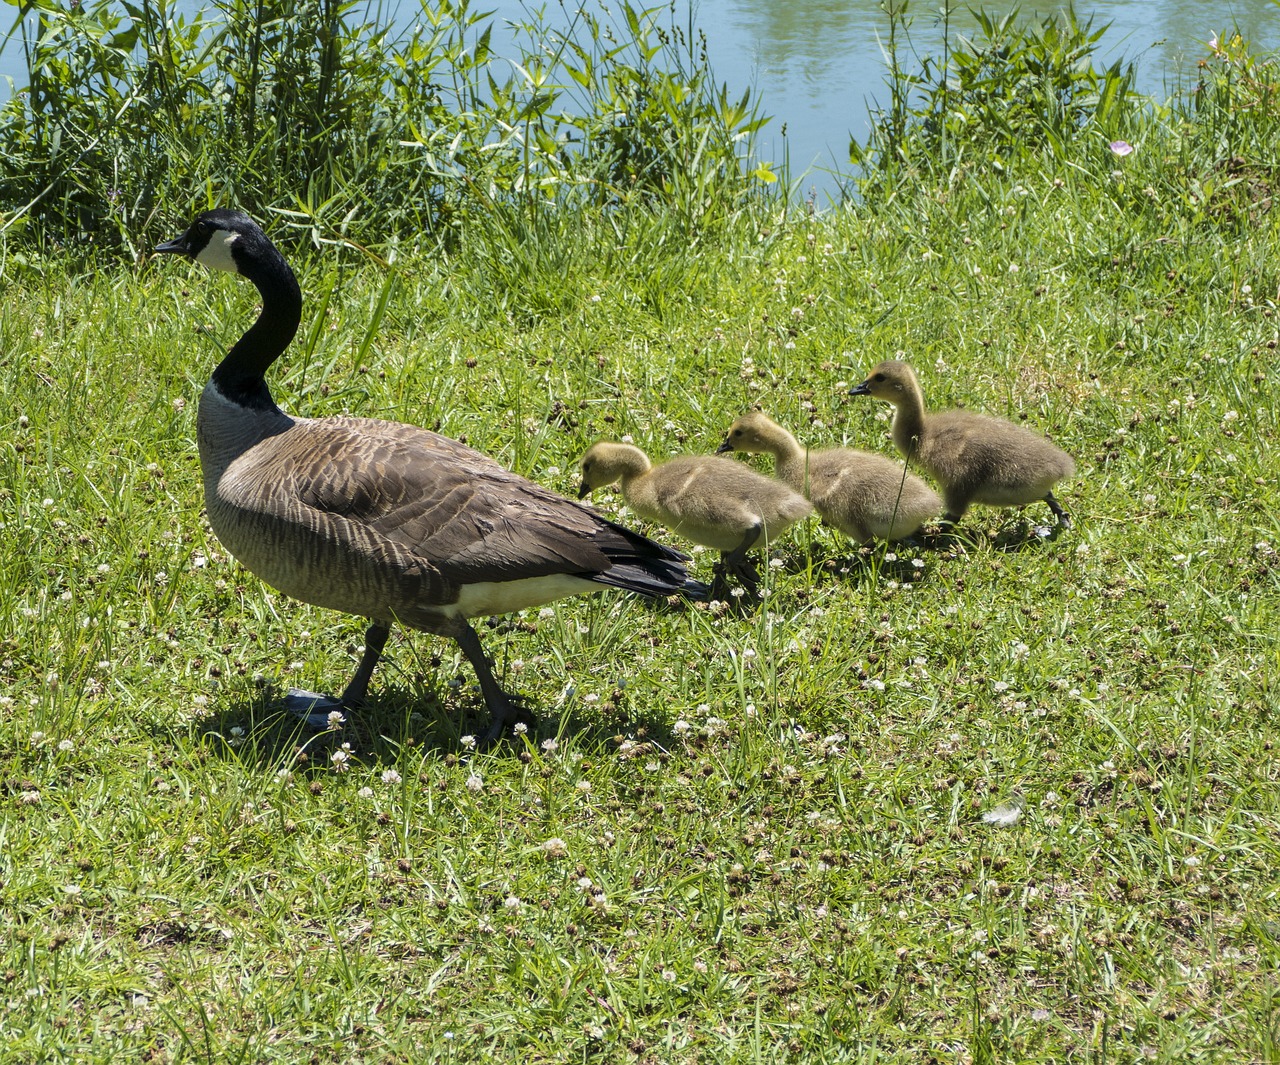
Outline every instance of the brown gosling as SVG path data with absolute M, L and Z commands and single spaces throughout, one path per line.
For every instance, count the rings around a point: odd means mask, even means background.
M 927 414 L 917 375 L 906 361 L 888 360 L 874 367 L 864 382 L 850 390 L 852 395 L 869 395 L 892 403 L 896 408 L 892 430 L 895 445 L 911 461 L 919 463 L 942 487 L 945 507 L 944 521 L 957 523 L 973 503 L 1002 507 L 1023 505 L 1044 500 L 1063 529 L 1071 526 L 1071 519 L 1054 496 L 1052 486 L 1075 473 L 1074 458 L 1038 434 L 1004 419 L 957 409 Z
M 776 476 L 809 499 L 824 522 L 840 530 L 861 545 L 875 539 L 893 540 L 911 536 L 925 523 L 941 514 L 942 500 L 925 482 L 888 457 L 852 449 L 805 450 L 791 433 L 761 412 L 749 412 L 733 422 L 717 453 L 736 451 L 773 454 Z
M 700 455 L 677 456 L 654 467 L 642 449 L 629 444 L 604 441 L 594 444 L 581 459 L 582 478 L 579 499 L 618 480 L 628 505 L 642 518 L 658 523 L 693 542 L 722 551 L 712 592 L 723 599 L 726 575 L 736 577 L 754 599 L 759 581 L 746 553 L 760 542 L 777 540 L 791 525 L 813 513 L 812 505 L 788 486 L 729 459 Z

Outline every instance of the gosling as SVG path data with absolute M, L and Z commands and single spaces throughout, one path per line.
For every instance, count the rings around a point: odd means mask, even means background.
M 942 510 L 942 500 L 924 481 L 887 457 L 851 449 L 805 450 L 791 433 L 761 412 L 749 412 L 733 422 L 717 453 L 736 451 L 772 454 L 777 477 L 810 500 L 822 520 L 862 545 L 874 539 L 894 540 L 911 536 Z
M 737 579 L 752 599 L 756 595 L 759 579 L 746 553 L 760 542 L 777 540 L 790 526 L 814 512 L 810 503 L 788 486 L 732 460 L 710 456 L 681 455 L 654 467 L 642 449 L 628 444 L 603 441 L 593 445 L 581 459 L 582 478 L 579 499 L 619 480 L 627 504 L 641 517 L 658 523 L 693 542 L 722 551 L 712 588 L 716 598 L 725 598 L 728 575 Z
M 1002 507 L 1045 501 L 1062 529 L 1071 527 L 1071 519 L 1052 493 L 1053 485 L 1075 473 L 1074 458 L 1041 436 L 1004 419 L 961 410 L 926 414 L 923 395 L 915 372 L 905 361 L 891 360 L 876 365 L 864 382 L 850 390 L 852 395 L 868 395 L 888 401 L 896 407 L 892 431 L 895 446 L 910 460 L 917 462 L 941 485 L 945 508 L 944 520 L 954 524 L 960 520 L 973 503 Z

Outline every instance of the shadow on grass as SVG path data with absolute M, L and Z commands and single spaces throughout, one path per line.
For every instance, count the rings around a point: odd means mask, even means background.
M 468 752 L 462 738 L 482 734 L 490 720 L 474 684 L 442 700 L 437 692 L 413 686 L 394 685 L 374 690 L 362 709 L 348 713 L 340 729 L 317 731 L 282 708 L 282 690 L 273 686 L 253 689 L 191 725 L 191 736 L 214 756 L 233 758 L 258 767 L 264 772 L 282 769 L 329 771 L 343 744 L 365 764 L 395 766 L 406 749 L 425 751 L 441 759 Z M 666 718 L 629 710 L 623 691 L 615 690 L 609 698 L 588 708 L 572 693 L 557 706 L 540 706 L 530 699 L 528 707 L 535 720 L 524 739 L 509 734 L 488 753 L 516 757 L 530 745 L 571 735 L 583 750 L 614 748 L 628 737 L 667 747 L 674 741 Z

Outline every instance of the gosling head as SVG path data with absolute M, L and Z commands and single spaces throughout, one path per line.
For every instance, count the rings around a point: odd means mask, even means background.
M 850 390 L 850 394 L 856 396 L 870 396 L 894 403 L 898 403 L 911 393 L 916 383 L 915 373 L 908 364 L 900 360 L 887 360 L 874 367 L 863 382 Z
M 269 243 L 265 235 L 255 222 L 243 213 L 228 209 L 216 209 L 199 214 L 183 234 L 154 248 L 157 253 L 183 254 L 209 268 L 239 274 L 250 273 L 250 264 L 260 256 L 260 249 Z
M 773 450 L 772 440 L 778 429 L 777 425 L 762 412 L 752 411 L 736 419 L 730 427 L 724 440 L 716 450 L 716 454 L 738 451 L 749 453 L 766 453 Z
M 639 448 L 627 444 L 602 441 L 595 444 L 586 452 L 581 461 L 582 478 L 579 490 L 579 499 L 583 499 L 597 489 L 613 483 L 625 477 L 644 473 L 650 466 L 649 460 Z

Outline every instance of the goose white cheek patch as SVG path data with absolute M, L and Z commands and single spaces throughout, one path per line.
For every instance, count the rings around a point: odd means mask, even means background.
M 234 273 L 238 273 L 239 269 L 232 255 L 232 247 L 239 238 L 239 234 L 228 230 L 214 230 L 205 247 L 197 254 L 196 260 L 208 268 Z

